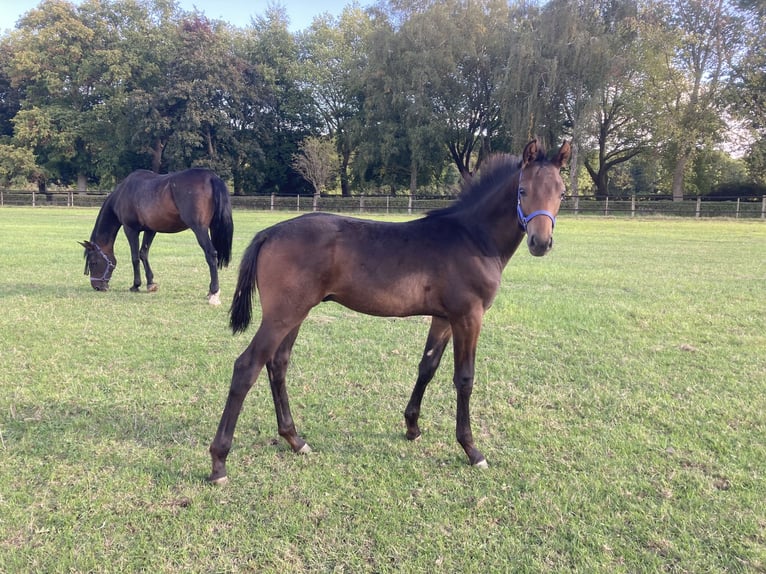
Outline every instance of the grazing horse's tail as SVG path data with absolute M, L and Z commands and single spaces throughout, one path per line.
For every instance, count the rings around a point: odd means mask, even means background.
M 214 209 L 214 213 L 210 225 L 210 233 L 212 242 L 217 254 L 217 265 L 219 269 L 229 265 L 231 256 L 233 237 L 233 224 L 231 203 L 228 191 L 224 182 L 218 177 L 214 175 L 211 178 L 211 184 L 213 189 Z
M 267 237 L 266 232 L 259 232 L 254 238 L 243 255 L 240 264 L 238 279 L 234 297 L 229 311 L 230 317 L 230 327 L 235 334 L 246 330 L 251 320 L 253 295 L 257 285 L 257 278 L 256 273 L 258 256 L 261 248 Z

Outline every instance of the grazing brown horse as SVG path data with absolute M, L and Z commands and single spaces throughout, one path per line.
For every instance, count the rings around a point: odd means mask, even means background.
M 141 284 L 139 261 L 143 263 L 149 292 L 157 289 L 148 258 L 148 253 L 156 233 L 174 233 L 189 229 L 193 231 L 205 254 L 210 274 L 208 301 L 214 305 L 220 304 L 218 274 L 216 270 L 228 265 L 231 255 L 233 228 L 231 204 L 226 185 L 215 173 L 207 169 L 194 168 L 161 176 L 145 169 L 133 172 L 107 197 L 99 213 L 89 241 L 82 242 L 86 257 L 85 274 L 90 274 L 91 287 L 100 291 L 107 290 L 112 273 L 117 264 L 113 247 L 119 228 L 123 227 L 130 246 L 134 276 L 131 291 L 138 291 Z M 139 251 L 139 235 L 142 231 L 143 239 Z
M 319 213 L 309 214 L 276 224 L 258 233 L 243 256 L 229 320 L 234 333 L 244 331 L 250 323 L 254 290 L 259 290 L 262 313 L 261 323 L 252 341 L 235 362 L 229 393 L 218 429 L 210 448 L 212 459 L 212 483 L 227 482 L 225 462 L 230 450 L 235 427 L 244 399 L 264 366 L 268 371 L 279 433 L 297 453 L 311 452 L 307 443 L 298 436 L 289 407 L 285 376 L 292 348 L 301 325 L 311 309 L 322 301 L 335 301 L 355 311 L 378 316 L 431 315 L 432 320 L 414 389 L 404 414 L 408 440 L 420 437 L 418 422 L 422 397 L 440 362 L 444 349 L 452 337 L 454 348 L 454 382 L 457 392 L 456 436 L 473 466 L 486 467 L 485 458 L 474 444 L 470 423 L 469 402 L 473 386 L 475 353 L 483 316 L 496 295 L 504 268 L 527 233 L 527 246 L 533 256 L 544 256 L 552 247 L 555 220 L 565 189 L 559 170 L 570 157 L 570 145 L 564 142 L 554 159 L 548 161 L 535 140 L 526 145 L 521 159 L 497 155 L 483 168 L 478 180 L 467 183 L 458 200 L 449 207 L 429 213 L 421 219 L 400 223 L 377 222 Z

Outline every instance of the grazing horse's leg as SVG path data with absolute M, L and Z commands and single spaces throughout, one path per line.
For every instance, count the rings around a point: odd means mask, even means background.
M 158 287 L 153 280 L 153 273 L 149 263 L 148 253 L 152 243 L 156 235 L 156 231 L 148 230 L 144 232 L 139 254 L 139 258 L 144 267 L 147 283 L 147 290 L 151 292 L 157 291 Z
M 123 226 L 124 231 L 130 247 L 131 253 L 131 258 L 134 275 L 134 281 L 130 290 L 137 293 L 141 284 L 141 280 L 139 262 L 139 235 L 140 231 L 131 227 Z
M 442 318 L 433 317 L 422 357 L 419 364 L 417 380 L 404 413 L 405 421 L 407 427 L 406 438 L 412 440 L 418 438 L 421 434 L 418 424 L 422 399 L 427 386 L 432 379 L 439 365 L 444 351 L 452 333 L 450 324 Z
M 474 446 L 470 420 L 470 399 L 473 387 L 475 363 L 475 354 L 482 321 L 482 311 L 477 311 L 464 317 L 452 324 L 454 336 L 454 352 L 455 368 L 453 381 L 457 392 L 456 427 L 456 437 L 469 459 L 470 464 L 484 469 L 488 466 L 483 454 Z
M 266 363 L 272 360 L 281 343 L 291 331 L 294 327 L 286 327 L 287 331 L 276 323 L 266 323 L 262 322 L 251 342 L 245 350 L 235 361 L 229 393 L 215 437 L 209 448 L 212 460 L 212 472 L 208 480 L 214 483 L 221 484 L 227 482 L 225 462 L 232 445 L 234 430 L 245 398 Z
M 208 300 L 211 305 L 220 305 L 219 290 L 220 292 L 217 269 L 218 261 L 217 252 L 213 244 L 209 234 L 208 228 L 196 225 L 190 227 L 195 235 L 199 244 L 203 250 L 205 255 L 206 261 L 209 267 L 210 277 L 210 282 L 208 296 Z
M 278 432 L 290 445 L 294 452 L 305 453 L 311 452 L 309 445 L 298 435 L 291 415 L 288 396 L 285 381 L 285 375 L 287 370 L 292 349 L 298 334 L 300 326 L 289 333 L 282 342 L 272 358 L 266 364 L 276 413 Z

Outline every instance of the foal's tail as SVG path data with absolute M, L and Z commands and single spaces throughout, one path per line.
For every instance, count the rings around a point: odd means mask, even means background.
M 257 279 L 256 275 L 258 255 L 263 244 L 267 238 L 267 233 L 259 232 L 254 238 L 246 250 L 241 259 L 237 284 L 229 313 L 230 317 L 230 327 L 235 334 L 246 330 L 251 320 L 253 295 L 257 285 Z
M 214 203 L 214 213 L 210 225 L 210 233 L 212 242 L 217 254 L 217 264 L 219 269 L 228 266 L 231 258 L 233 235 L 233 224 L 231 203 L 227 187 L 223 181 L 218 177 L 213 174 L 211 181 Z

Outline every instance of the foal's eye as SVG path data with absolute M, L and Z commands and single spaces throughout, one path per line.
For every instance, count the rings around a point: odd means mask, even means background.
M 564 191 L 562 191 L 560 196 L 560 200 L 562 201 L 564 200 L 566 196 L 566 192 Z
M 519 188 L 518 191 L 519 195 L 524 196 L 526 195 L 526 189 L 524 188 Z

